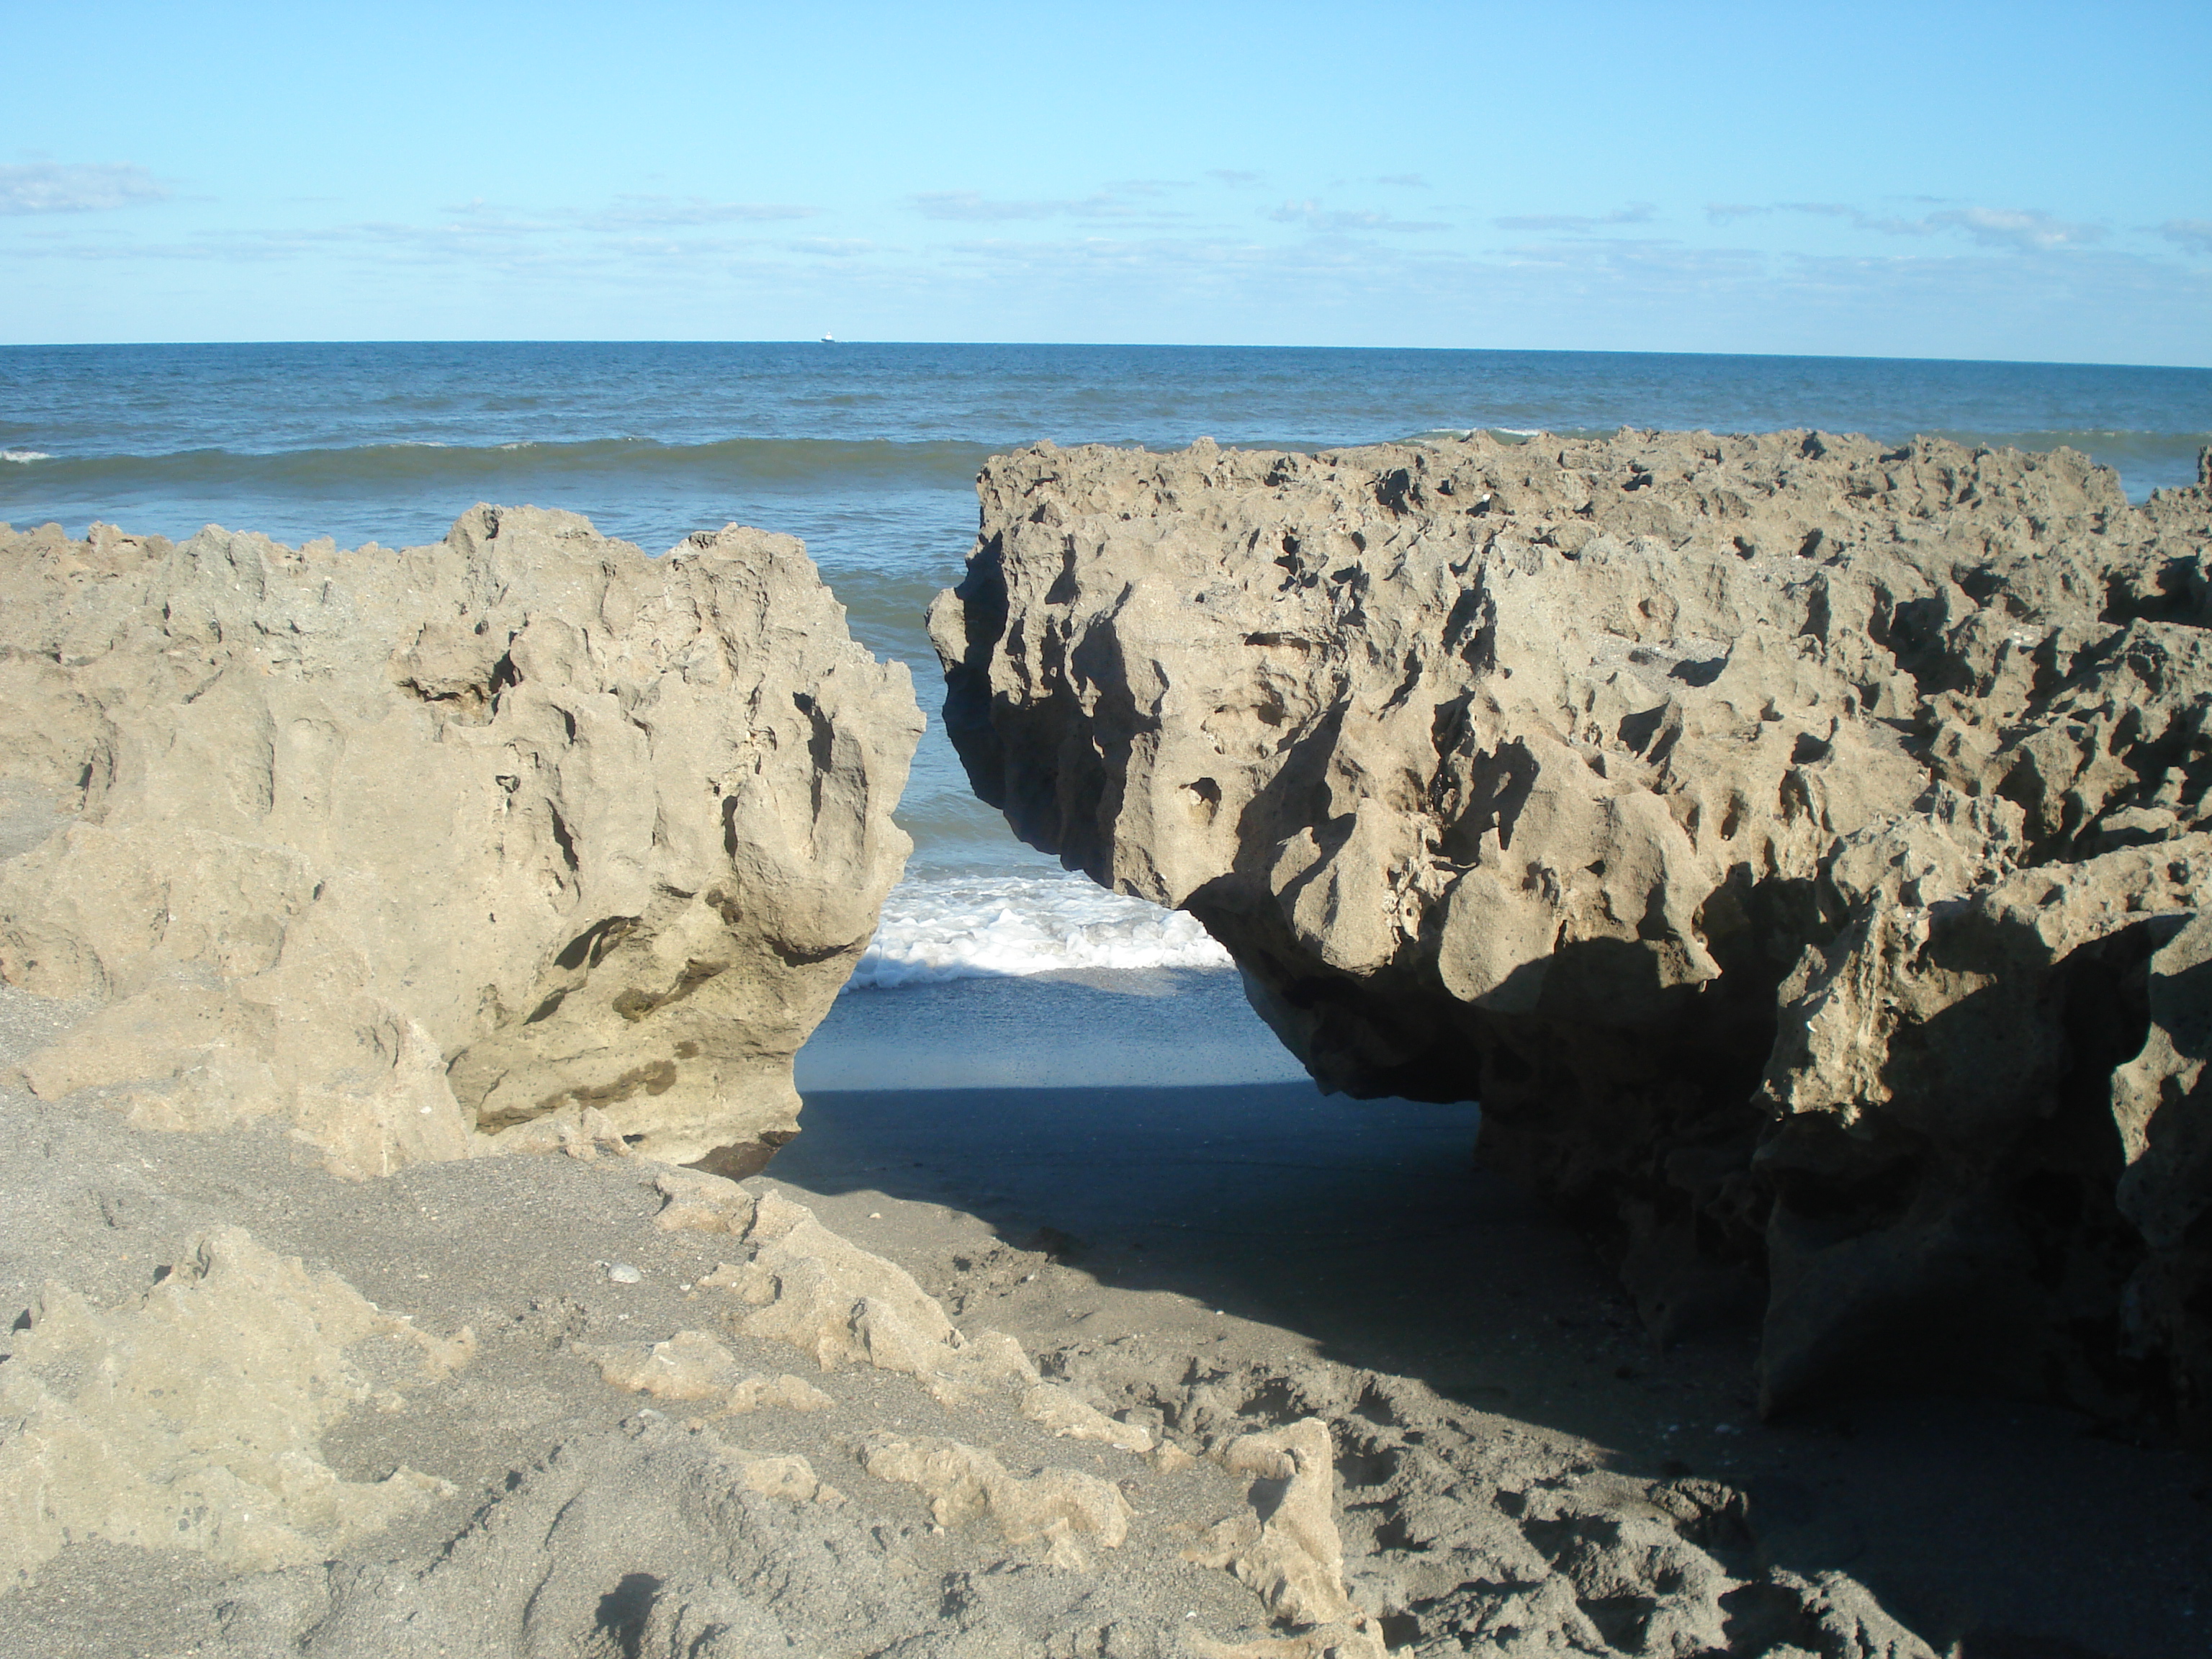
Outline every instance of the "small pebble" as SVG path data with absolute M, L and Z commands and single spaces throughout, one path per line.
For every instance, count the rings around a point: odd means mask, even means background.
M 640 1283 L 643 1276 L 638 1268 L 627 1263 L 615 1262 L 607 1267 L 607 1278 L 614 1283 L 629 1285 Z

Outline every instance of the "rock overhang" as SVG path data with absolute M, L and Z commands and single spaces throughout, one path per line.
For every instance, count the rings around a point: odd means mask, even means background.
M 933 606 L 930 626 L 947 675 L 946 725 L 978 790 L 1024 838 L 1108 885 L 1189 910 L 1238 957 L 1256 1006 L 1325 1088 L 1485 1103 L 1484 1153 L 1596 1223 L 1662 1335 L 1765 1304 L 1771 1405 L 1844 1376 L 1911 1384 L 1943 1373 L 2129 1410 L 2204 1387 L 2203 1324 L 2173 1299 L 2205 1271 L 2172 1219 L 2203 1213 L 2197 1062 L 2153 1033 L 2145 975 L 2173 1010 L 2185 968 L 2156 968 L 2197 907 L 2211 764 L 2206 486 L 2130 505 L 2115 476 L 2083 458 L 1800 433 L 1741 437 L 1627 431 L 1607 440 L 1455 441 L 1310 454 L 1037 447 L 993 459 L 979 479 L 982 525 L 963 582 Z M 1948 1322 L 1965 1336 L 1916 1370 L 1912 1334 Z

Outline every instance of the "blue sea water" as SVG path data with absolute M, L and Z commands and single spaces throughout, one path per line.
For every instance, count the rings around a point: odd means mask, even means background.
M 1224 444 L 1313 448 L 1454 430 L 1597 432 L 1628 426 L 1751 431 L 1808 426 L 1898 440 L 1919 431 L 2039 449 L 2068 443 L 2117 468 L 2132 495 L 2194 481 L 2197 450 L 2212 441 L 2212 371 L 2130 367 L 1581 353 L 981 345 L 480 343 L 0 348 L 0 522 L 59 522 L 80 535 L 93 519 L 179 538 L 210 521 L 296 543 L 328 535 L 344 546 L 430 543 L 476 501 L 567 507 L 653 553 L 734 520 L 802 536 L 869 648 L 909 663 L 925 708 L 934 710 L 939 681 L 921 620 L 930 595 L 957 577 L 975 525 L 973 475 L 990 452 L 1040 439 L 1176 447 L 1206 434 Z M 933 720 L 901 813 L 917 853 L 856 984 L 880 986 L 1060 968 L 1196 968 L 1222 960 L 1190 923 L 1102 893 L 1018 845 L 976 800 Z

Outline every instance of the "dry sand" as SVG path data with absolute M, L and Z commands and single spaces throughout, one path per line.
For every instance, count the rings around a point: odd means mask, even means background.
M 657 1226 L 665 1167 L 635 1158 L 489 1158 L 347 1183 L 273 1129 L 189 1136 L 133 1130 L 93 1098 L 0 1097 L 0 1320 L 32 1309 L 55 1280 L 106 1310 L 130 1307 L 213 1230 L 235 1225 L 441 1340 L 470 1330 L 475 1354 L 446 1379 L 395 1382 L 385 1403 L 343 1410 L 319 1436 L 319 1457 L 343 1481 L 371 1484 L 410 1469 L 448 1484 L 392 1523 L 321 1559 L 261 1572 L 95 1538 L 70 1544 L 0 1603 L 0 1655 L 573 1653 L 1167 1654 L 1265 1639 L 1269 1607 L 1231 1572 L 1185 1559 L 1261 1491 L 1211 1459 L 1172 1470 L 1116 1448 L 1053 1436 L 997 1396 L 947 1407 L 908 1377 L 858 1365 L 823 1371 L 785 1345 L 733 1334 L 730 1297 L 700 1285 L 738 1241 Z M 1747 1493 L 1748 1522 L 1698 1532 L 1732 1573 L 1850 1574 L 1935 1646 L 1968 1656 L 2199 1654 L 2212 1612 L 2206 1470 L 2176 1452 L 2101 1439 L 2069 1413 L 1985 1401 L 1864 1401 L 1780 1425 L 1754 1418 L 1743 1338 L 1655 1350 L 1574 1234 L 1511 1188 L 1468 1170 L 1466 1109 L 1326 1100 L 1307 1085 L 813 1091 L 804 1133 L 749 1190 L 785 1192 L 854 1243 L 906 1268 L 968 1330 L 1000 1329 L 1077 1390 L 1200 1454 L 1307 1414 L 1335 1423 L 1345 1582 L 1393 1647 L 1450 1622 L 1448 1597 L 1413 1615 L 1430 1564 L 1504 1516 L 1556 1555 L 1677 1492 Z M 1115 1483 L 1133 1510 L 1118 1547 L 1077 1534 L 1079 1570 L 981 1518 L 942 1527 L 918 1491 L 867 1472 L 882 1437 L 937 1437 L 988 1450 L 1015 1476 L 1057 1468 Z M 714 1334 L 747 1372 L 802 1375 L 835 1408 L 720 1416 L 720 1401 L 654 1400 L 611 1386 L 578 1347 L 658 1343 L 689 1329 Z M 1158 1023 L 1152 998 L 1049 981 L 967 988 L 1026 1014 L 1038 1076 L 1126 1073 Z M 803 1457 L 830 1504 L 751 1493 L 718 1522 L 684 1495 L 743 1455 Z M 18 1055 L 79 1011 L 0 992 L 0 1051 Z M 849 1021 L 895 1076 L 884 1006 L 858 1005 L 819 1038 L 830 1066 Z M 1462 1638 L 1502 1652 L 1565 1650 L 1534 1620 Z M 1621 1650 L 1669 1651 L 1657 1626 L 1590 1627 Z M 1070 1061 L 1073 1030 L 1130 1034 Z M 693 1560 L 684 1529 L 716 1527 L 719 1553 Z M 1729 1638 L 1751 1642 L 1757 1607 L 1736 1601 Z

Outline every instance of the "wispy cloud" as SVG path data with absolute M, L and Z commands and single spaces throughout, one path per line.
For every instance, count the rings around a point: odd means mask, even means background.
M 2212 256 L 2212 220 L 2197 219 L 2169 219 L 2155 228 L 2157 234 L 2167 240 L 2200 256 Z
M 100 211 L 161 202 L 171 193 L 143 167 L 134 164 L 37 162 L 0 166 L 0 215 Z
M 2107 233 L 2103 225 L 2063 221 L 2039 210 L 2011 210 L 1972 207 L 1929 215 L 1923 222 L 1934 228 L 1960 230 L 1980 246 L 2042 250 L 2078 246 L 2102 240 Z
M 988 222 L 1046 219 L 1074 211 L 1078 204 L 1068 201 L 989 199 L 973 191 L 921 193 L 910 198 L 909 206 L 927 218 L 943 221 Z
M 2081 246 L 2101 240 L 2108 234 L 2105 227 L 2094 223 L 2064 221 L 2040 210 L 2003 210 L 1977 206 L 1949 208 L 1916 217 L 1873 214 L 1848 204 L 1799 202 L 1766 204 L 1711 204 L 1705 210 L 1709 221 L 1720 225 L 1748 217 L 1776 214 L 1802 214 L 1848 221 L 1855 228 L 1892 236 L 1922 237 L 1944 234 L 1963 234 L 1980 246 L 2045 251 Z
M 1491 221 L 1497 228 L 1512 231 L 1569 233 L 1584 232 L 1607 227 L 1651 222 L 1656 213 L 1652 204 L 1637 203 L 1601 216 L 1551 215 L 1504 216 Z
M 607 208 L 580 216 L 579 222 L 587 228 L 628 228 L 784 222 L 816 217 L 818 209 L 801 204 L 719 202 L 697 197 L 677 198 L 653 195 L 619 194 Z
M 1366 209 L 1327 209 L 1313 199 L 1300 202 L 1288 201 L 1265 214 L 1266 218 L 1277 222 L 1301 224 L 1312 230 L 1327 233 L 1393 232 L 1429 232 L 1449 228 L 1440 222 L 1400 220 L 1385 211 Z
M 1228 185 L 1237 187 L 1255 185 L 1262 182 L 1263 174 L 1253 171 L 1230 169 L 1211 169 L 1206 176 Z
M 815 217 L 820 210 L 800 204 L 717 202 L 709 198 L 623 194 L 600 208 L 531 211 L 477 198 L 442 207 L 450 230 L 520 235 L 551 235 L 574 233 L 623 234 L 732 224 L 783 222 Z
M 1429 182 L 1419 173 L 1408 173 L 1379 176 L 1372 181 L 1380 185 L 1416 188 L 1429 188 Z
M 821 237 L 801 238 L 784 244 L 788 251 L 824 258 L 848 258 L 864 256 L 878 251 L 878 244 L 866 240 Z
M 1066 218 L 1165 222 L 1184 216 L 1176 211 L 1153 204 L 1174 185 L 1157 179 L 1115 182 L 1084 198 L 1021 199 L 989 198 L 973 191 L 926 192 L 908 198 L 908 207 L 927 219 L 960 222 L 1003 222 Z

